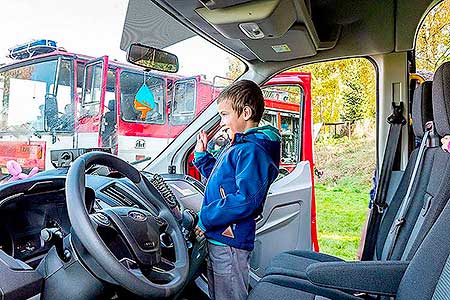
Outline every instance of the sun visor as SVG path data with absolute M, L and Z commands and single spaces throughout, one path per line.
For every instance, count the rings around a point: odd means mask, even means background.
M 286 0 L 260 0 L 218 9 L 199 8 L 195 10 L 201 17 L 215 28 L 219 32 L 224 36 L 230 39 L 254 39 L 248 33 L 255 33 L 255 39 L 268 38 L 275 38 L 283 36 L 296 21 L 297 17 L 295 7 L 292 1 Z
M 137 42 L 152 47 L 163 49 L 176 43 L 197 35 L 188 29 L 161 9 L 160 7 L 147 0 L 129 0 L 129 2 L 124 24 L 122 36 L 120 45 L 120 49 L 127 51 L 130 45 Z
M 226 7 L 214 9 L 200 7 L 195 10 L 197 14 L 223 36 L 232 40 L 240 40 L 260 61 L 281 61 L 301 58 L 316 55 L 317 51 L 334 47 L 337 40 L 338 35 L 330 42 L 320 41 L 318 35 L 311 18 L 311 12 L 305 2 L 298 0 L 261 0 L 237 4 Z

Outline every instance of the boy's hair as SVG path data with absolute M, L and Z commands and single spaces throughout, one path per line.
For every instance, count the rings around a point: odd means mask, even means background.
M 233 110 L 240 116 L 243 111 L 245 106 L 248 106 L 252 111 L 252 115 L 249 119 L 259 123 L 263 115 L 264 111 L 264 98 L 262 92 L 260 88 L 257 84 L 252 81 L 248 80 L 240 80 L 235 82 L 221 92 L 217 99 L 218 104 L 224 101 L 230 101 Z

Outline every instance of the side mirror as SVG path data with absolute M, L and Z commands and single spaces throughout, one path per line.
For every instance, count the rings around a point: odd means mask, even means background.
M 172 73 L 176 73 L 179 68 L 178 60 L 177 56 L 171 53 L 155 48 L 139 44 L 132 44 L 128 50 L 127 55 L 127 61 L 131 63 L 145 68 L 150 69 Z

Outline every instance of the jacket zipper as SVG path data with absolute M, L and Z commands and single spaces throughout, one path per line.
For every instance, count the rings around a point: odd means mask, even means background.
M 229 145 L 224 149 L 219 158 L 220 158 L 220 160 L 215 162 L 217 163 L 215 164 L 205 185 L 206 186 L 207 186 L 210 180 L 212 174 L 213 174 L 217 167 L 223 160 L 225 156 L 225 152 L 228 151 L 231 146 L 231 144 Z

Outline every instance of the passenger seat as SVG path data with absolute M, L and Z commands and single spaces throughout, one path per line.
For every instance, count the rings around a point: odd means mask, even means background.
M 450 225 L 450 154 L 439 147 L 432 147 L 426 154 L 419 178 L 428 177 L 426 187 L 422 190 L 420 182 L 407 217 L 411 225 L 403 237 L 397 240 L 402 242 L 395 246 L 403 249 L 392 255 L 392 259 L 401 259 L 401 261 L 341 262 L 337 259 L 333 262 L 302 264 L 303 272 L 282 271 L 281 267 L 274 273 L 267 274 L 255 287 L 248 298 L 261 300 L 270 299 L 270 295 L 278 295 L 277 299 L 361 299 L 353 295 L 358 292 L 389 296 L 396 296 L 396 300 L 409 299 L 450 299 L 450 247 L 450 234 L 448 229 Z M 439 137 L 450 134 L 450 77 L 450 63 L 445 63 L 435 73 L 432 94 L 433 111 L 437 136 L 430 140 L 435 142 Z M 427 169 L 427 157 L 431 157 L 430 173 Z M 387 222 L 387 213 L 382 222 Z M 302 256 L 298 256 L 298 261 L 302 261 Z M 320 258 L 324 254 L 315 254 Z M 385 226 L 383 232 L 389 229 Z M 331 260 L 331 256 L 325 259 Z
M 416 161 L 420 149 L 415 149 L 411 154 L 408 164 L 397 189 L 385 212 L 378 232 L 374 260 L 386 260 L 388 257 L 388 252 L 391 252 L 389 259 L 399 259 L 402 257 L 414 226 L 417 216 L 422 208 L 425 195 L 425 189 L 429 182 L 431 170 L 433 163 L 435 150 L 438 146 L 431 143 L 429 148 L 425 150 L 418 173 L 415 177 L 414 189 L 411 194 L 412 202 L 403 226 L 394 246 L 389 245 L 388 235 L 394 223 L 399 212 L 399 209 L 406 195 Z M 318 262 L 333 262 L 342 261 L 342 259 L 325 254 L 310 251 L 294 250 L 276 255 L 267 268 L 264 275 L 276 274 L 292 276 L 302 278 L 306 278 L 305 270 L 310 264 Z M 432 82 L 428 81 L 422 84 L 415 90 L 414 94 L 412 114 L 413 120 L 413 129 L 416 137 L 422 139 L 424 135 L 426 122 L 433 120 L 431 97 L 432 91 Z M 393 250 L 389 251 L 391 247 Z

